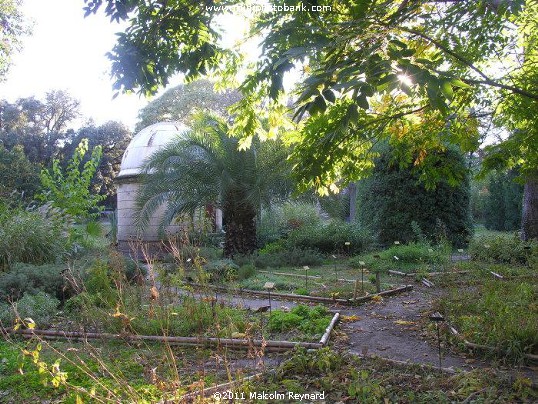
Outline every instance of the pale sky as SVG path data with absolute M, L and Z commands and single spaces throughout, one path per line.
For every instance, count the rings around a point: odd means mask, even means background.
M 92 118 L 98 125 L 110 120 L 120 121 L 133 129 L 136 123 L 139 110 L 151 101 L 135 94 L 122 94 L 113 100 L 112 81 L 109 74 L 110 62 L 105 54 L 113 48 L 115 41 L 115 33 L 122 30 L 122 25 L 110 22 L 101 9 L 98 14 L 84 18 L 84 0 L 23 0 L 23 13 L 33 24 L 33 33 L 24 39 L 22 51 L 13 57 L 13 62 L 5 81 L 0 83 L 0 98 L 13 102 L 18 98 L 34 96 L 38 99 L 43 99 L 46 92 L 52 90 L 66 90 L 81 103 L 82 118 L 73 124 L 79 128 L 86 119 Z M 232 12 L 218 18 L 225 32 L 222 39 L 223 46 L 234 46 L 242 37 L 247 28 L 247 22 L 240 12 Z M 251 61 L 257 60 L 259 39 L 254 38 L 241 46 Z M 168 89 L 183 82 L 179 76 L 171 79 Z M 291 74 L 286 83 L 295 81 L 296 74 Z M 264 4 L 264 0 L 253 0 L 253 4 Z M 159 94 L 166 90 L 162 89 Z
M 140 108 L 149 101 L 136 95 L 121 95 L 113 100 L 112 81 L 109 77 L 110 63 L 105 54 L 112 49 L 115 42 L 115 32 L 120 31 L 122 27 L 116 23 L 111 23 L 102 13 L 84 18 L 83 8 L 84 0 L 24 0 L 23 11 L 27 17 L 34 22 L 33 33 L 24 40 L 22 52 L 15 56 L 6 81 L 0 84 L 0 97 L 12 102 L 18 98 L 33 96 L 42 100 L 46 92 L 52 90 L 66 90 L 75 98 L 81 102 L 81 111 L 85 118 L 93 118 L 98 125 L 112 119 L 119 121 L 133 128 Z M 180 83 L 180 79 L 174 81 L 175 86 Z

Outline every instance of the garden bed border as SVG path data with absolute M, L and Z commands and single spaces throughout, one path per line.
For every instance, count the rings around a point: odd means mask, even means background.
M 127 342 L 136 341 L 150 341 L 167 343 L 172 345 L 187 346 L 223 346 L 227 348 L 244 349 L 248 349 L 252 347 L 263 348 L 267 351 L 285 351 L 300 347 L 308 349 L 318 349 L 327 345 L 332 331 L 340 316 L 337 312 L 332 318 L 321 339 L 319 342 L 286 341 L 270 340 L 229 338 L 205 337 L 183 337 L 163 336 L 124 334 L 85 332 L 30 329 L 6 329 L 5 332 L 12 335 L 21 335 L 26 338 L 30 338 L 37 336 L 47 339 L 70 339 L 79 340 L 98 339 L 123 340 Z
M 308 296 L 293 294 L 277 293 L 271 292 L 271 297 L 275 298 L 279 298 L 287 300 L 292 300 L 333 304 L 352 305 L 369 301 L 373 299 L 377 296 L 381 297 L 394 295 L 412 290 L 414 285 L 406 285 L 404 286 L 353 299 L 342 299 L 313 296 Z M 246 294 L 265 298 L 268 296 L 268 292 L 239 288 L 241 289 L 236 290 L 221 286 L 213 285 L 204 285 L 196 283 L 186 283 L 185 285 L 200 289 L 207 288 L 223 292 L 239 292 L 239 294 L 245 293 Z

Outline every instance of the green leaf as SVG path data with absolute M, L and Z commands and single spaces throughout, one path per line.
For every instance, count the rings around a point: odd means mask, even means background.
M 369 109 L 369 104 L 366 98 L 366 95 L 361 94 L 360 96 L 356 98 L 356 102 L 359 107 L 366 110 Z
M 320 95 L 315 98 L 313 102 L 311 102 L 309 107 L 308 109 L 310 113 L 310 114 L 314 115 L 325 111 L 327 106 L 325 101 L 324 98 Z
M 325 89 L 322 93 L 323 97 L 328 101 L 332 103 L 334 103 L 336 99 L 336 98 L 333 91 L 329 89 Z
M 471 86 L 459 79 L 455 79 L 457 78 L 453 79 L 450 82 L 452 86 L 461 88 L 466 89 L 472 88 Z
M 444 81 L 443 83 L 442 81 L 441 87 L 440 87 L 443 94 L 448 100 L 452 100 L 453 98 L 453 89 L 451 83 L 448 81 Z

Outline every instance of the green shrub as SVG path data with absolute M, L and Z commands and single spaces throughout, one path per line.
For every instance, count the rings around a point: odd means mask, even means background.
M 38 208 L 24 208 L 20 206 L 10 206 L 4 201 L 0 201 L 0 270 L 9 270 L 17 262 L 29 263 L 38 265 L 57 261 L 66 250 L 68 244 L 67 223 L 60 216 L 58 211 L 46 206 Z
M 124 271 L 126 279 L 130 282 L 137 281 L 140 277 L 145 278 L 147 274 L 147 269 L 138 262 L 130 258 L 124 257 L 125 263 L 125 267 Z
M 82 292 L 72 297 L 66 301 L 62 309 L 67 313 L 76 315 L 81 313 L 91 307 L 96 306 L 100 304 L 94 296 L 86 292 Z
M 305 305 L 297 305 L 288 312 L 277 310 L 273 311 L 269 320 L 269 327 L 271 331 L 284 332 L 297 329 L 311 335 L 321 334 L 324 332 L 330 321 L 330 314 L 324 306 L 319 305 L 312 308 Z
M 103 206 L 98 206 L 99 202 L 103 201 L 106 197 L 97 193 L 92 192 L 90 188 L 92 179 L 97 171 L 102 154 L 102 146 L 98 145 L 92 150 L 90 158 L 84 162 L 86 153 L 88 152 L 88 138 L 84 138 L 77 147 L 71 160 L 69 160 L 67 167 L 63 169 L 58 159 L 54 159 L 50 170 L 43 169 L 40 176 L 42 185 L 44 191 L 36 197 L 40 200 L 49 202 L 69 215 L 76 218 L 89 218 L 98 216 L 98 212 L 102 210 Z
M 249 278 L 255 275 L 256 271 L 256 267 L 252 264 L 246 264 L 241 266 L 238 270 L 238 280 L 244 280 Z
M 291 248 L 291 249 L 278 252 L 268 253 L 263 254 L 261 253 L 255 257 L 255 264 L 258 268 L 294 266 L 315 265 L 322 264 L 323 258 L 320 253 L 316 250 L 305 248 Z
M 538 262 L 538 242 L 533 240 L 525 242 L 520 239 L 516 234 L 509 236 L 484 236 L 474 239 L 469 246 L 469 253 L 474 260 L 492 263 L 504 263 L 518 265 L 536 265 Z
M 55 315 L 60 302 L 59 300 L 43 292 L 39 292 L 36 294 L 26 294 L 12 306 L 7 304 L 0 305 L 0 321 L 3 326 L 13 325 L 17 316 L 22 319 L 31 318 L 36 324 L 36 328 L 46 328 L 50 325 L 51 321 Z
M 254 254 L 238 254 L 234 255 L 233 260 L 238 266 L 242 266 L 245 265 L 250 264 L 254 265 L 257 254 L 253 253 Z
M 203 258 L 208 261 L 222 259 L 223 255 L 223 251 L 222 248 L 216 247 L 200 247 L 199 250 L 199 256 Z
M 117 292 L 113 286 L 110 274 L 110 268 L 106 261 L 98 260 L 93 263 L 93 265 L 88 270 L 84 279 L 84 285 L 87 293 L 95 297 L 95 302 L 102 307 L 114 307 L 117 300 Z
M 31 264 L 24 264 L 20 263 L 14 265 L 10 272 L 0 273 L 0 300 L 5 301 L 9 300 L 12 301 L 20 299 L 26 294 L 35 294 L 40 291 L 64 300 L 63 299 L 69 292 L 64 289 L 65 284 L 62 272 L 65 268 L 65 265 L 56 265 L 52 264 L 36 266 Z
M 282 238 L 278 240 L 267 244 L 262 248 L 258 250 L 259 255 L 260 254 L 264 254 L 277 253 L 284 251 L 286 249 L 285 242 Z
M 299 288 L 294 291 L 294 294 L 300 295 L 307 296 L 309 295 L 309 291 L 305 288 Z
M 445 263 L 449 260 L 450 247 L 440 245 L 442 246 L 433 247 L 428 244 L 420 243 L 411 243 L 407 244 L 394 245 L 381 253 L 381 258 L 388 259 L 392 259 L 398 256 L 398 260 L 403 263 L 428 263 L 426 264 L 434 263 L 438 264 Z
M 296 230 L 308 225 L 320 224 L 321 220 L 317 209 L 312 203 L 300 202 L 287 202 L 282 204 L 272 206 L 271 209 L 263 211 L 257 229 L 258 246 L 264 247 L 266 244 L 271 243 L 287 236 L 292 230 Z
M 271 331 L 282 332 L 298 328 L 304 320 L 302 317 L 294 313 L 289 312 L 277 311 L 273 311 L 270 318 L 269 323 L 269 327 Z
M 213 261 L 208 263 L 204 265 L 204 269 L 209 275 L 211 281 L 223 281 L 235 280 L 238 278 L 238 274 L 239 266 L 235 262 L 230 259 L 220 259 L 222 260 Z
M 373 244 L 373 236 L 365 229 L 360 229 L 358 226 L 340 221 L 331 221 L 328 223 L 322 223 L 315 225 L 310 225 L 291 231 L 286 243 L 289 248 L 313 249 L 325 254 L 338 253 L 342 253 L 357 254 L 370 248 Z

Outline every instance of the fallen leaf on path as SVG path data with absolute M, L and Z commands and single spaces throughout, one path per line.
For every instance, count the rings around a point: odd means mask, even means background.
M 402 325 L 412 325 L 416 324 L 416 322 L 404 320 L 398 320 L 394 321 L 395 324 Z
M 341 321 L 346 322 L 354 322 L 360 320 L 362 318 L 356 315 L 346 316 L 347 315 L 343 315 L 340 317 Z
M 371 300 L 377 303 L 379 303 L 383 301 L 383 297 L 378 295 L 374 295 L 376 296 L 373 296 Z

